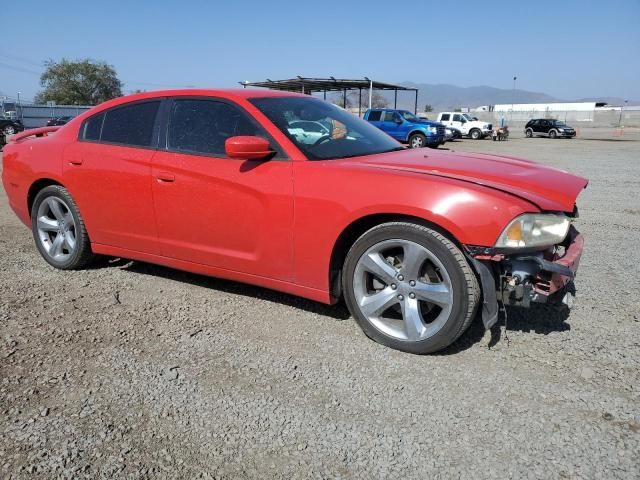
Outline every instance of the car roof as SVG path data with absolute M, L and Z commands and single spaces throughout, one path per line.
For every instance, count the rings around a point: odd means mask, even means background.
M 107 109 L 137 101 L 168 97 L 186 96 L 205 97 L 209 96 L 232 100 L 255 98 L 274 97 L 304 97 L 309 98 L 309 95 L 293 92 L 257 88 L 249 89 L 242 89 L 238 88 L 230 89 L 207 89 L 195 88 L 193 89 L 177 89 L 152 91 L 132 94 L 116 98 L 102 103 L 82 114 L 78 118 L 83 119 L 94 114 Z

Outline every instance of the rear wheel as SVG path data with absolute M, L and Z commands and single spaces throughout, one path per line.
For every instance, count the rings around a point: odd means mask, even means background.
M 16 130 L 14 126 L 12 125 L 6 125 L 3 130 L 4 134 L 7 135 L 12 135 L 16 133 Z
M 531 138 L 533 136 L 533 132 L 530 128 L 525 131 L 525 134 L 527 138 Z
M 472 131 L 471 129 L 470 135 L 471 139 L 476 140 L 480 139 L 482 138 L 482 134 L 481 130 L 477 129 L 473 129 Z
M 410 148 L 421 148 L 425 146 L 426 144 L 426 138 L 423 134 L 419 133 L 415 133 L 410 136 L 409 140 L 409 144 Z
M 93 258 L 88 235 L 81 215 L 72 197 L 64 187 L 57 185 L 53 185 L 45 188 L 36 195 L 31 212 L 33 236 L 39 251 L 45 260 L 54 267 L 65 270 L 81 268 L 90 262 Z
M 401 222 L 394 222 L 377 226 L 366 232 L 354 243 L 346 258 L 342 279 L 346 304 L 365 334 L 375 341 L 395 349 L 418 354 L 430 353 L 443 349 L 455 341 L 467 328 L 474 317 L 479 298 L 479 286 L 474 274 L 461 251 L 449 240 L 439 233 L 423 226 Z
M 553 139 L 555 139 L 557 136 L 557 132 L 555 130 L 551 130 L 549 133 L 549 137 Z

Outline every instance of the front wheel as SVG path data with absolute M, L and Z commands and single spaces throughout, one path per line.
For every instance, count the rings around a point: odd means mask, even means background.
M 410 149 L 411 148 L 421 148 L 425 146 L 426 144 L 426 138 L 423 134 L 417 133 L 410 135 L 409 142 Z
M 557 136 L 557 132 L 555 130 L 551 130 L 549 133 L 549 137 L 553 139 L 555 139 Z
M 65 270 L 81 268 L 90 262 L 93 257 L 90 246 L 89 238 L 81 215 L 72 197 L 64 187 L 57 185 L 52 185 L 43 189 L 36 195 L 31 212 L 33 236 L 37 247 L 43 258 L 54 267 Z
M 465 257 L 455 244 L 438 232 L 417 224 L 401 222 L 393 222 L 374 227 L 361 236 L 350 249 L 344 265 L 342 281 L 345 301 L 350 311 L 366 335 L 377 342 L 392 348 L 411 353 L 422 354 L 435 352 L 449 346 L 467 329 L 475 315 L 480 293 L 477 280 Z
M 478 129 L 473 129 L 470 133 L 470 135 L 471 139 L 476 140 L 481 139 L 482 137 L 482 132 Z

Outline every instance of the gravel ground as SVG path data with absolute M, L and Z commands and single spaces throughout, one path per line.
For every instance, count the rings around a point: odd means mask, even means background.
M 640 134 L 631 132 L 609 141 L 583 139 L 561 140 L 511 138 L 508 142 L 462 140 L 449 145 L 454 150 L 493 152 L 530 158 L 589 177 L 592 183 L 579 200 L 581 217 L 577 226 L 586 236 L 587 245 L 577 281 L 578 304 L 568 317 L 542 307 L 526 311 L 510 310 L 506 339 L 504 328 L 484 333 L 479 318 L 457 343 L 442 354 L 422 357 L 397 352 L 375 344 L 362 334 L 343 306 L 329 307 L 271 291 L 135 262 L 108 260 L 82 272 L 57 272 L 38 256 L 29 232 L 10 212 L 4 192 L 0 196 L 0 478 L 158 478 L 640 478 L 640 195 Z

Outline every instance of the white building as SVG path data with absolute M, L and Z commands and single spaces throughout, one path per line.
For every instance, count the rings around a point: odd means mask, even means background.
M 527 104 L 506 104 L 494 105 L 492 109 L 494 111 L 533 112 L 555 112 L 578 111 L 594 111 L 598 107 L 602 107 L 606 105 L 605 103 L 595 102 L 575 102 L 571 103 L 545 103 L 535 104 L 531 103 Z

